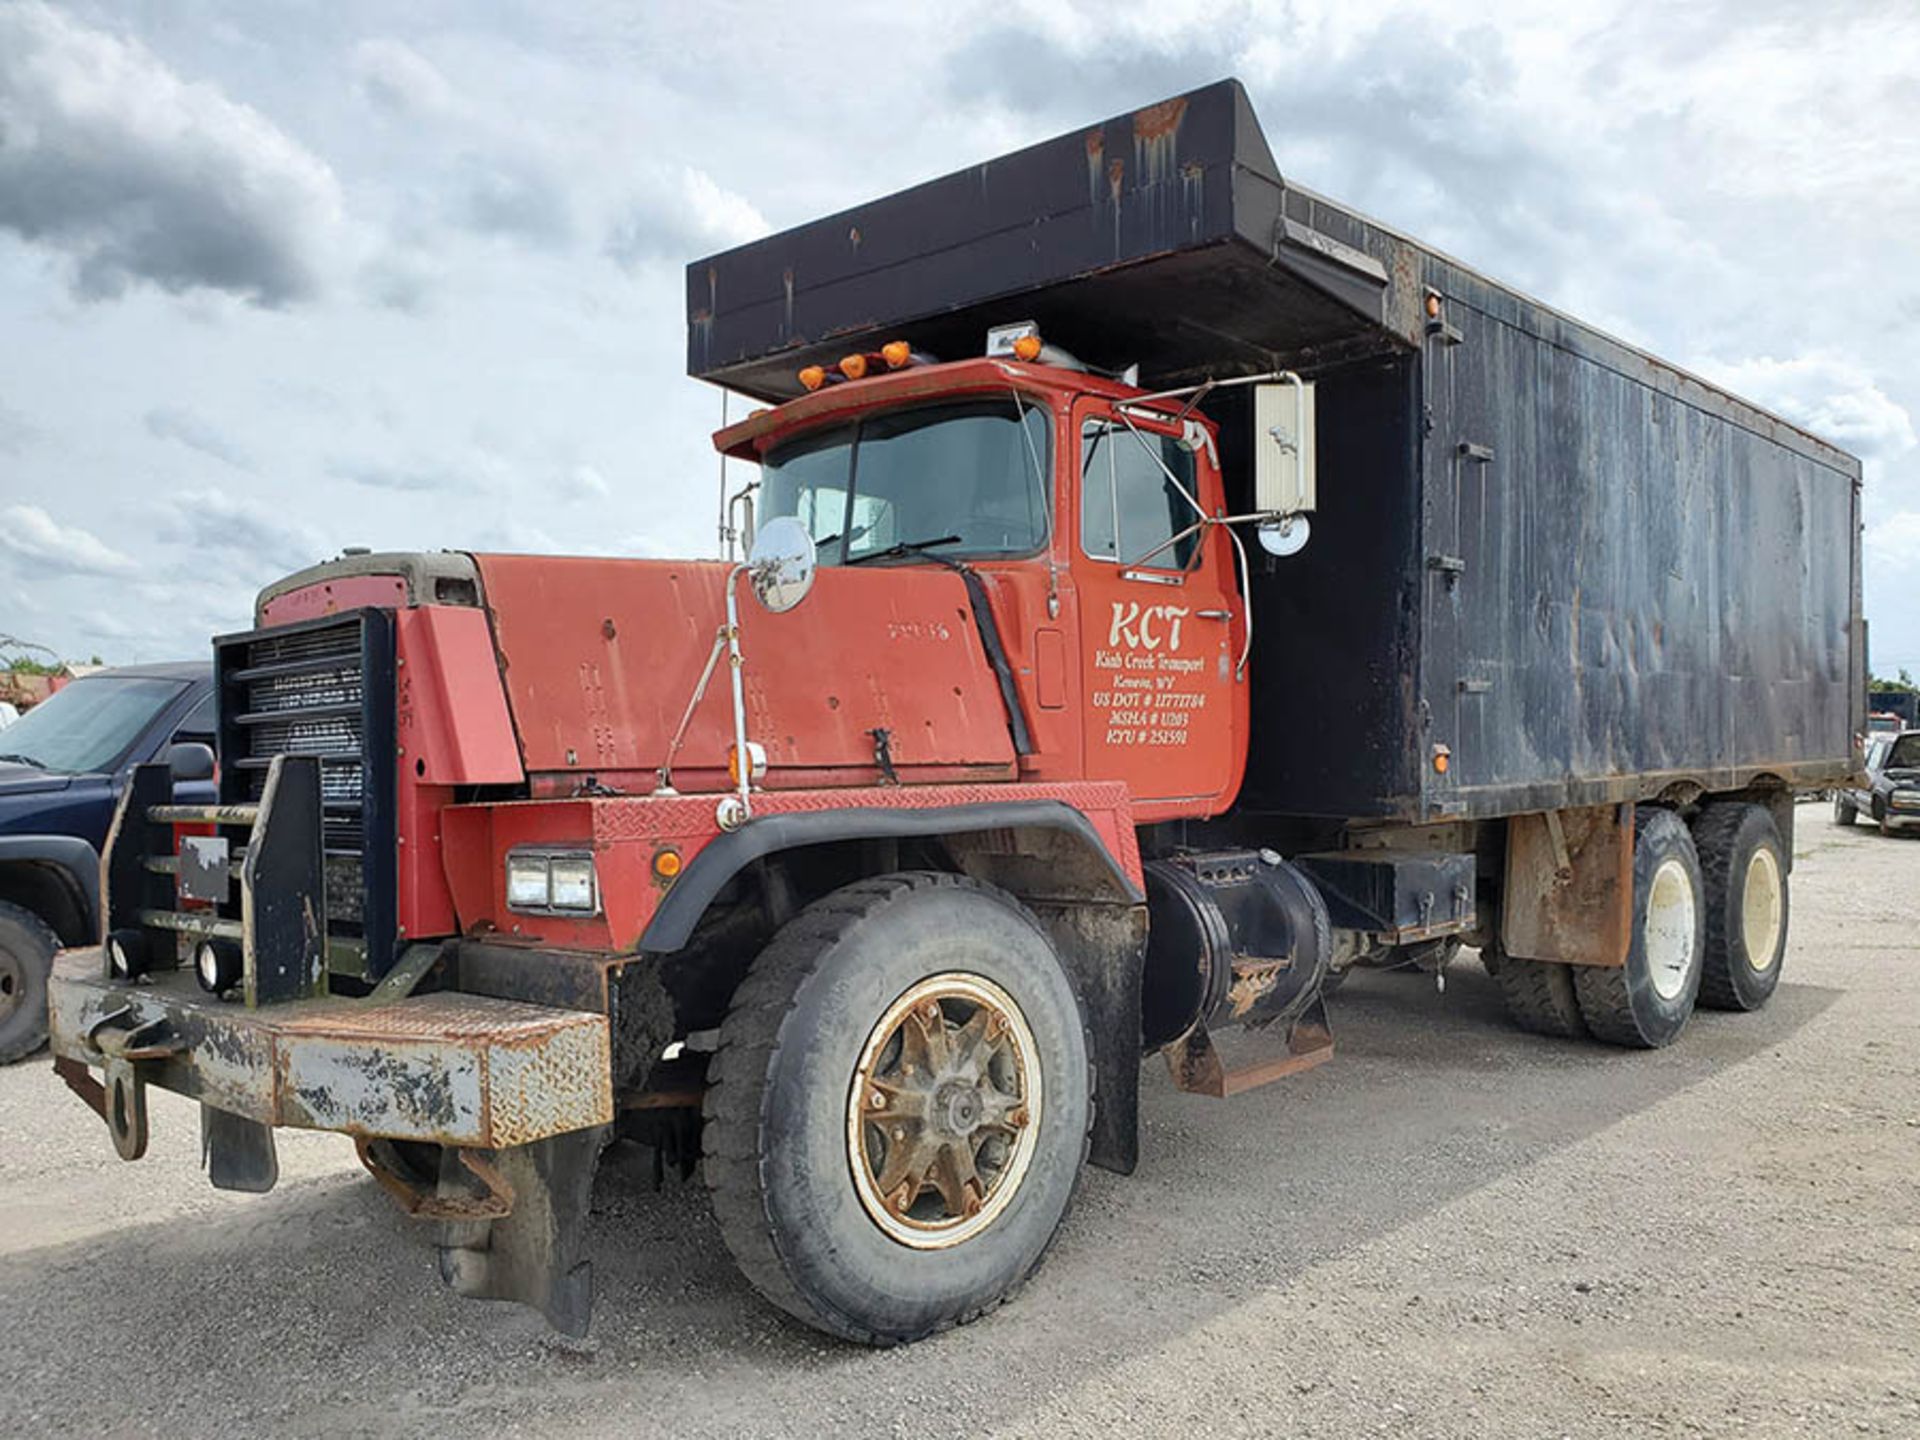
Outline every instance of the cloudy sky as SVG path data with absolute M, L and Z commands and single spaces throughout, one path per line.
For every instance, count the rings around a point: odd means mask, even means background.
M 1705 0 L 1698 4 L 1244 3 L 922 5 L 905 1 L 800 5 L 301 0 L 0 0 L 0 631 L 119 662 L 203 653 L 208 634 L 244 626 L 258 584 L 349 545 L 701 554 L 712 550 L 719 393 L 683 378 L 682 266 L 692 258 L 1231 73 L 1247 82 L 1282 171 L 1769 406 L 1863 455 L 1868 469 L 1867 591 L 1876 669 L 1920 668 L 1920 83 L 1920 10 L 1909 2 Z

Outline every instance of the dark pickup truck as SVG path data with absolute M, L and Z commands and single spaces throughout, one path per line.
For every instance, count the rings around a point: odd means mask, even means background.
M 53 954 L 60 947 L 98 940 L 99 857 L 121 792 L 134 766 L 161 759 L 172 764 L 177 799 L 202 803 L 214 798 L 215 703 L 211 664 L 204 661 L 115 668 L 78 678 L 0 733 L 0 1065 L 38 1050 L 47 1032 L 46 985 Z
M 1884 834 L 1920 829 L 1920 728 L 1872 734 L 1868 737 L 1864 769 L 1867 782 L 1866 787 L 1837 790 L 1833 807 L 1836 824 L 1851 825 L 1862 815 L 1869 817 Z

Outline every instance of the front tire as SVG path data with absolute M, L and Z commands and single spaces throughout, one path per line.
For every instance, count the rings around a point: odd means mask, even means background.
M 0 1064 L 12 1063 L 37 1051 L 47 1038 L 47 990 L 53 957 L 60 944 L 58 937 L 38 915 L 13 903 L 0 902 Z
M 1852 826 L 1858 818 L 1858 809 L 1854 802 L 1843 793 L 1835 795 L 1833 806 L 1833 823 L 1838 826 Z
M 1707 807 L 1692 827 L 1705 887 L 1705 953 L 1699 1000 L 1702 1005 L 1724 1010 L 1753 1011 L 1764 1005 L 1777 987 L 1783 964 L 1790 912 L 1787 860 L 1773 817 L 1761 805 L 1723 804 Z
M 1686 825 L 1673 811 L 1642 807 L 1635 816 L 1632 934 L 1624 966 L 1574 966 L 1574 981 L 1581 1014 L 1594 1038 L 1620 1046 L 1659 1049 L 1678 1037 L 1695 1008 L 1703 969 L 1706 904 L 1698 854 Z
M 809 907 L 780 931 L 752 967 L 721 1030 L 705 1104 L 704 1171 L 723 1238 L 749 1281 L 772 1303 L 807 1324 L 853 1342 L 884 1345 L 912 1341 L 992 1310 L 1039 1265 L 1069 1207 L 1087 1148 L 1093 1101 L 1090 1049 L 1073 989 L 1040 925 L 1011 895 L 963 877 L 914 871 L 848 885 Z

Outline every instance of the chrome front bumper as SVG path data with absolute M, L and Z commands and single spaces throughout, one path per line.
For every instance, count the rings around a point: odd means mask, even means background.
M 504 1149 L 612 1122 L 610 1031 L 606 1015 L 441 991 L 385 1001 L 319 998 L 249 1008 L 205 994 L 188 971 L 164 972 L 147 983 L 111 980 L 98 947 L 65 952 L 56 959 L 49 992 L 51 1043 L 62 1077 L 106 1119 L 121 1155 L 135 1159 L 145 1146 L 144 1087 L 150 1083 L 200 1101 L 213 1110 L 270 1127 L 286 1126 L 461 1147 Z M 105 1084 L 96 1086 L 79 1066 L 102 1068 Z

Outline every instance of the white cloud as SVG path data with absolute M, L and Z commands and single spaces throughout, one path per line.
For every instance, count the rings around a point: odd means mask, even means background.
M 17 504 L 0 511 L 0 548 L 24 561 L 36 570 L 48 573 L 106 576 L 125 574 L 135 570 L 135 562 L 85 529 L 61 525 L 40 506 Z
M 342 200 L 332 170 L 264 117 L 210 85 L 185 82 L 139 42 L 89 28 L 36 0 L 0 5 L 0 227 L 71 262 L 73 290 L 87 300 L 112 297 L 141 282 L 172 292 L 218 290 L 270 307 L 306 299 L 321 288 L 329 241 L 342 225 Z
M 572 500 L 593 499 L 605 499 L 610 493 L 610 488 L 604 476 L 591 465 L 581 464 L 572 467 L 565 475 L 559 487 L 562 497 Z
M 1903 572 L 1920 569 L 1920 511 L 1902 511 L 1867 527 L 1863 541 L 1869 565 L 1887 567 Z
M 651 260 L 683 265 L 705 254 L 749 241 L 769 233 L 772 227 L 758 209 L 744 197 L 721 186 L 706 172 L 688 165 L 676 176 L 664 176 L 628 205 L 608 235 L 606 253 L 630 269 Z
M 194 413 L 174 407 L 158 407 L 147 412 L 144 418 L 145 429 L 157 438 L 172 440 L 190 449 L 242 470 L 254 469 L 253 462 L 245 453 L 214 426 Z
M 1704 361 L 1697 367 L 1709 379 L 1864 458 L 1888 461 L 1913 449 L 1919 441 L 1909 412 L 1885 393 L 1872 375 L 1858 363 L 1831 355 L 1813 354 L 1789 359 L 1759 357 L 1733 362 Z
M 443 74 L 414 48 L 397 39 L 382 37 L 364 40 L 354 47 L 352 59 L 353 72 L 363 95 L 377 107 L 395 115 L 443 113 L 451 108 L 455 93 Z

